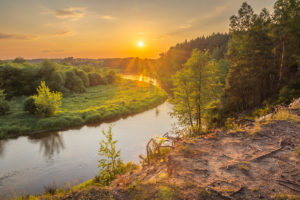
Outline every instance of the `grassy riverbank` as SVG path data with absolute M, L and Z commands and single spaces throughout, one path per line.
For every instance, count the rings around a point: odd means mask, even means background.
M 39 132 L 60 130 L 73 127 L 78 127 L 87 124 L 97 123 L 102 121 L 116 119 L 120 117 L 141 112 L 162 103 L 167 97 L 165 91 L 158 87 L 142 82 L 127 80 L 121 80 L 120 82 L 110 85 L 104 85 L 88 88 L 86 93 L 74 94 L 63 97 L 62 106 L 55 116 L 44 118 L 40 118 L 23 111 L 23 103 L 26 97 L 20 97 L 12 99 L 9 103 L 11 110 L 9 114 L 0 117 L 0 138 L 3 138 L 12 136 Z

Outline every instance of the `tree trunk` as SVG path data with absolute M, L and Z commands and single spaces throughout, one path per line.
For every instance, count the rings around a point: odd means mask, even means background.
M 202 126 L 201 115 L 201 86 L 202 76 L 201 67 L 200 69 L 199 77 L 198 92 L 198 125 L 197 129 L 198 128 L 197 132 L 200 133 L 201 131 Z
M 282 47 L 281 60 L 280 68 L 279 75 L 279 86 L 281 83 L 282 79 L 282 75 L 283 65 L 285 53 L 285 44 L 283 39 L 282 43 Z

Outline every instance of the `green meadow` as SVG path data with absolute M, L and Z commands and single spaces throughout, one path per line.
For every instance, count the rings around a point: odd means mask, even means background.
M 152 108 L 166 100 L 167 96 L 166 92 L 160 88 L 147 83 L 136 81 L 122 79 L 115 84 L 105 85 L 101 85 L 93 87 L 89 87 L 85 93 L 63 95 L 62 104 L 58 112 L 54 116 L 50 117 L 42 118 L 23 111 L 23 105 L 26 97 L 15 97 L 9 101 L 10 107 L 10 112 L 6 115 L 0 117 L 0 138 L 8 137 L 26 134 L 30 134 L 48 131 L 55 131 L 75 127 L 79 127 L 86 124 L 90 124 L 102 122 L 108 120 L 113 120 L 125 116 L 138 113 L 148 109 Z

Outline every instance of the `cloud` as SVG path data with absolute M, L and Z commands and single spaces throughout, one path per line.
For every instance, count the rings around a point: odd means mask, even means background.
M 101 18 L 107 20 L 115 20 L 116 18 L 112 16 L 108 15 L 104 15 L 99 18 Z
M 34 40 L 39 38 L 38 36 L 32 35 L 22 35 L 12 34 L 0 33 L 0 39 L 6 39 L 21 40 Z
M 42 50 L 41 52 L 46 54 L 47 53 L 51 52 L 48 50 Z
M 59 31 L 54 33 L 53 36 L 67 36 L 75 34 L 71 31 L 65 30 L 61 31 Z
M 54 50 L 42 50 L 41 53 L 47 54 L 52 52 L 56 53 L 60 53 L 65 51 L 62 49 L 56 49 Z
M 50 14 L 55 16 L 56 18 L 65 19 L 77 20 L 83 17 L 86 13 L 86 8 L 81 7 L 73 8 L 75 7 L 71 7 L 69 8 L 54 10 L 48 10 L 43 13 L 46 14 Z

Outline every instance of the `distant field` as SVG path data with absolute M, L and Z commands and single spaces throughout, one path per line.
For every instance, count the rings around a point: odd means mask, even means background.
M 105 120 L 116 119 L 122 116 L 133 114 L 146 110 L 163 102 L 167 97 L 165 91 L 158 87 L 142 82 L 127 80 L 121 80 L 120 82 L 112 85 L 104 85 L 88 88 L 86 93 L 74 94 L 67 96 L 63 96 L 62 105 L 56 115 L 48 118 L 40 118 L 23 111 L 23 103 L 26 97 L 21 97 L 15 98 L 10 101 L 10 106 L 11 110 L 9 114 L 0 117 L 0 138 L 3 138 L 15 135 L 30 134 L 37 132 L 59 130 L 94 123 L 100 122 Z

